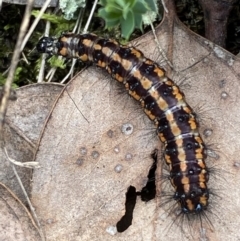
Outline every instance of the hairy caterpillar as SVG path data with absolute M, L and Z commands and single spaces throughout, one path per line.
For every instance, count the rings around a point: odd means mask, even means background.
M 165 71 L 153 61 L 145 57 L 141 51 L 133 47 L 121 46 L 117 41 L 101 38 L 93 34 L 78 35 L 71 33 L 65 33 L 58 40 L 50 37 L 43 37 L 38 43 L 37 48 L 39 52 L 61 55 L 68 58 L 77 58 L 84 62 L 92 62 L 98 66 L 106 69 L 112 77 L 124 85 L 130 96 L 139 101 L 148 117 L 153 121 L 156 126 L 158 135 L 164 146 L 164 158 L 169 168 L 171 183 L 175 190 L 173 197 L 180 206 L 182 214 L 189 214 L 191 213 L 200 214 L 208 207 L 209 191 L 207 185 L 209 177 L 209 172 L 205 163 L 205 145 L 199 133 L 197 120 L 195 114 L 189 105 L 186 103 L 184 95 L 176 84 L 165 75 Z

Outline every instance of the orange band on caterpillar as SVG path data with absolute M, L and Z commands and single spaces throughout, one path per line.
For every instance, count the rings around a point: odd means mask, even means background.
M 91 62 L 107 70 L 112 77 L 123 84 L 128 92 L 132 97 L 140 102 L 146 114 L 156 125 L 159 138 L 164 145 L 164 159 L 169 167 L 171 183 L 175 190 L 173 198 L 178 202 L 181 207 L 182 213 L 186 214 L 191 213 L 200 213 L 208 207 L 209 191 L 207 185 L 209 177 L 209 172 L 205 163 L 206 156 L 204 143 L 199 133 L 197 120 L 194 112 L 185 100 L 184 95 L 176 84 L 165 75 L 165 71 L 155 62 L 145 57 L 143 53 L 134 47 L 126 47 L 113 40 L 101 38 L 93 34 L 84 34 L 80 35 L 69 33 L 65 33 L 58 40 L 48 37 L 43 37 L 38 43 L 37 48 L 39 52 L 49 53 L 63 56 L 67 58 L 76 58 L 84 62 Z

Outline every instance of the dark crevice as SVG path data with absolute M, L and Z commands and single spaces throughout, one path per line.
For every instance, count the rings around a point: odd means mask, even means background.
M 142 189 L 140 193 L 141 199 L 141 200 L 146 202 L 151 200 L 155 198 L 156 194 L 155 174 L 157 167 L 157 155 L 158 153 L 156 148 L 151 155 L 152 159 L 153 159 L 153 163 L 150 169 L 147 178 L 148 176 L 148 180 L 146 184 Z
M 136 192 L 136 188 L 132 186 L 129 186 L 126 195 L 125 209 L 125 213 L 123 217 L 117 222 L 116 227 L 118 232 L 124 232 L 130 225 L 131 227 L 133 217 L 133 213 L 136 203 L 137 196 L 141 196 L 141 200 L 146 202 L 151 200 L 155 198 L 156 194 L 155 175 L 155 174 L 157 167 L 157 150 L 153 150 L 155 151 L 150 155 L 153 159 L 153 163 L 149 171 L 147 184 L 144 186 L 140 192 Z
M 137 196 L 136 188 L 132 186 L 130 186 L 126 194 L 125 210 L 125 214 L 124 215 L 116 225 L 118 233 L 119 232 L 124 232 L 132 223 L 133 215 L 133 211 L 135 207 Z

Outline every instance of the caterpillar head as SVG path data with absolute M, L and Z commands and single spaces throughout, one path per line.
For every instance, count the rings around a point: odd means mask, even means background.
M 208 189 L 202 189 L 197 187 L 198 184 L 196 183 L 193 184 L 190 185 L 194 186 L 194 188 L 192 188 L 196 190 L 192 190 L 188 193 L 183 193 L 175 192 L 174 197 L 175 200 L 179 203 L 181 207 L 182 213 L 187 214 L 191 213 L 198 214 L 199 214 L 205 210 L 208 205 L 209 193 Z
M 55 39 L 51 37 L 42 37 L 39 41 L 36 47 L 38 52 L 42 53 L 46 53 L 51 54 L 51 55 L 56 53 L 57 46 L 56 45 L 56 39 Z

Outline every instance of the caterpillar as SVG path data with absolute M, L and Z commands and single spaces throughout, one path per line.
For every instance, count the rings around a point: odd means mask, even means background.
M 172 80 L 167 77 L 163 68 L 153 61 L 145 57 L 141 51 L 134 47 L 122 46 L 117 41 L 109 39 L 101 38 L 94 34 L 81 34 L 65 33 L 58 40 L 51 37 L 45 37 L 41 38 L 37 45 L 37 50 L 42 53 L 61 55 L 67 58 L 76 58 L 84 62 L 89 62 L 107 70 L 112 77 L 123 84 L 129 95 L 139 102 L 149 119 L 153 121 L 156 127 L 158 136 L 164 147 L 164 158 L 170 173 L 169 178 L 174 189 L 173 199 L 179 204 L 182 214 L 200 214 L 206 210 L 209 203 L 209 191 L 207 184 L 209 177 L 209 171 L 205 163 L 206 155 L 206 147 L 199 133 L 199 125 L 194 112 L 187 103 L 184 95 L 176 84 Z

